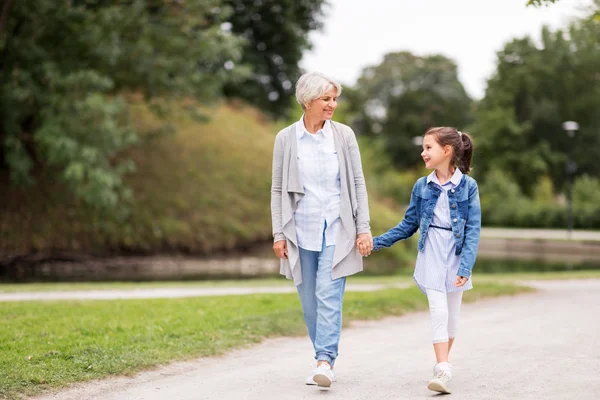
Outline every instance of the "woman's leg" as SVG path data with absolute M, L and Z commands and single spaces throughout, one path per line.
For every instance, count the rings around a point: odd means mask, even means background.
M 444 362 L 448 362 L 449 343 L 448 328 L 448 306 L 446 293 L 439 291 L 428 289 L 426 289 L 429 305 L 430 313 L 432 324 L 432 338 L 434 350 L 438 364 Z
M 448 316 L 448 330 L 449 342 L 448 351 L 449 353 L 453 343 L 457 332 L 463 293 L 462 291 L 458 292 L 447 292 Z
M 299 247 L 300 266 L 302 277 L 302 283 L 297 287 L 303 311 L 305 321 L 310 339 L 314 347 L 315 343 L 317 320 L 317 301 L 315 293 L 316 289 L 316 280 L 319 256 L 320 252 L 306 250 Z
M 332 280 L 331 275 L 335 246 L 325 246 L 325 240 L 323 248 L 319 256 L 319 260 L 316 281 L 316 288 L 317 314 L 315 348 L 318 362 L 326 362 L 333 366 L 338 355 L 338 347 L 340 338 L 342 323 L 342 307 L 346 278 L 340 278 Z

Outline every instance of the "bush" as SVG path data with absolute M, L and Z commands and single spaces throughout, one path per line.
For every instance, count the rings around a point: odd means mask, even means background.
M 545 177 L 540 180 L 534 189 L 533 198 L 529 198 L 522 193 L 516 183 L 504 172 L 497 170 L 487 174 L 484 183 L 480 185 L 480 195 L 482 207 L 482 225 L 487 226 L 495 226 L 529 228 L 546 228 L 562 229 L 567 227 L 568 208 L 564 201 L 560 201 L 553 194 L 553 190 L 550 180 Z M 575 181 L 573 192 L 573 227 L 579 229 L 600 229 L 600 180 L 586 176 L 582 176 Z

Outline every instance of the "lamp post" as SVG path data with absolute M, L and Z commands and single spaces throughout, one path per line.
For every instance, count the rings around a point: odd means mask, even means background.
M 577 169 L 576 162 L 572 158 L 572 154 L 573 144 L 571 143 L 569 151 L 567 153 L 567 163 L 566 167 L 567 179 L 567 198 L 568 212 L 567 217 L 568 239 L 571 239 L 572 231 L 573 227 L 572 204 L 572 189 L 573 185 L 574 175 Z M 579 130 L 579 126 L 577 122 L 571 121 L 567 121 L 562 124 L 563 131 L 564 129 L 569 137 L 570 138 L 574 138 L 575 134 Z

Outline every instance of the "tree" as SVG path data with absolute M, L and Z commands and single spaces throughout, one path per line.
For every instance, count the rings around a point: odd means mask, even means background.
M 247 40 L 243 50 L 242 64 L 252 68 L 252 74 L 245 81 L 227 85 L 225 91 L 226 96 L 241 97 L 265 111 L 279 117 L 287 117 L 290 109 L 290 98 L 294 93 L 294 85 L 301 73 L 298 65 L 305 51 L 311 47 L 307 35 L 312 31 L 321 28 L 325 0 L 287 0 L 283 1 L 261 0 L 254 1 L 242 0 L 223 0 L 232 8 L 233 13 L 229 19 L 231 31 Z
M 223 67 L 240 59 L 241 39 L 222 30 L 220 25 L 231 13 L 219 0 L 62 0 L 11 1 L 5 0 L 1 8 L 0 33 L 0 167 L 9 170 L 12 183 L 33 183 L 38 172 L 43 171 L 62 180 L 78 196 L 94 206 L 113 208 L 130 193 L 122 182 L 122 175 L 133 168 L 132 162 L 122 157 L 123 152 L 139 139 L 129 119 L 124 94 L 131 93 L 142 94 L 146 100 L 191 97 L 207 102 L 220 94 L 225 81 L 235 78 L 236 72 Z
M 551 4 L 555 3 L 559 0 L 528 0 L 527 5 L 528 6 L 532 6 L 539 7 L 543 5 L 547 6 Z
M 570 151 L 577 163 L 579 172 L 597 176 L 600 172 L 596 157 L 600 152 L 600 82 L 597 75 L 600 70 L 600 54 L 597 50 L 600 33 L 600 24 L 592 18 L 596 11 L 592 11 L 590 17 L 572 23 L 566 31 L 559 30 L 554 32 L 545 27 L 542 32 L 542 45 L 538 48 L 529 37 L 512 40 L 497 55 L 497 70 L 489 81 L 485 97 L 478 106 L 474 131 L 481 135 L 476 163 L 481 173 L 496 167 L 515 179 L 524 193 L 531 195 L 535 182 L 547 173 L 551 177 L 557 189 L 562 189 L 566 178 L 565 162 Z M 574 120 L 580 124 L 580 130 L 574 138 L 569 138 L 561 126 L 565 120 Z
M 385 54 L 382 64 L 365 68 L 358 80 L 351 99 L 355 116 L 353 124 L 359 132 L 370 136 L 379 137 L 385 142 L 385 146 L 397 167 L 412 167 L 420 164 L 420 151 L 413 143 L 413 137 L 423 135 L 428 128 L 435 126 L 449 125 L 463 129 L 471 120 L 471 102 L 457 76 L 457 66 L 453 61 L 441 55 L 417 56 L 407 52 Z

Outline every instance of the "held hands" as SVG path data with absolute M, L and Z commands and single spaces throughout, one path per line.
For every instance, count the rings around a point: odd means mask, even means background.
M 363 257 L 370 255 L 373 248 L 373 239 L 371 234 L 358 234 L 357 236 L 356 245 L 359 252 Z
M 285 240 L 281 240 L 274 243 L 273 248 L 275 255 L 279 258 L 284 259 L 288 259 L 287 241 Z
M 467 282 L 469 278 L 467 277 L 457 276 L 456 282 L 455 283 L 455 287 L 460 287 L 464 286 Z

